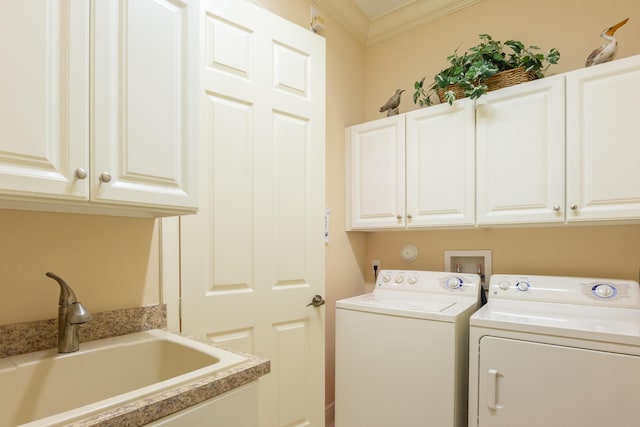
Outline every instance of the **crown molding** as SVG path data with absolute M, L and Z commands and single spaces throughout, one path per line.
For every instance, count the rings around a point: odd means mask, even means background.
M 474 4 L 481 2 L 483 0 L 420 0 L 409 3 L 405 6 L 400 7 L 373 19 L 367 18 L 352 1 L 338 0 L 313 0 L 319 8 L 334 20 L 360 43 L 368 47 L 394 37 L 423 25 L 459 11 Z
M 312 0 L 313 4 L 333 19 L 341 27 L 356 39 L 361 44 L 366 45 L 370 25 L 370 21 L 357 7 L 353 2 L 342 0 Z

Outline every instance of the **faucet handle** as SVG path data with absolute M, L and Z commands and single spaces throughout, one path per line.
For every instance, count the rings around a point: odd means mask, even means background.
M 75 302 L 77 303 L 72 304 L 71 309 L 68 315 L 68 322 L 71 324 L 81 324 L 89 322 L 92 318 L 91 313 L 79 302 Z

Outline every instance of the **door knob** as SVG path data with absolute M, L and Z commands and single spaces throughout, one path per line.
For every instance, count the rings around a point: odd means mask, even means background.
M 325 300 L 319 295 L 315 295 L 312 299 L 311 303 L 307 304 L 307 307 L 312 305 L 317 308 L 325 304 Z

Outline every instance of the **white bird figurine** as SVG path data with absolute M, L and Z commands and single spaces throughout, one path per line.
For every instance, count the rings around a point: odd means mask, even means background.
M 394 95 L 381 107 L 379 111 L 382 112 L 387 111 L 387 116 L 390 116 L 399 114 L 398 106 L 399 106 L 401 99 L 401 95 L 405 90 L 401 89 L 397 89 Z
M 585 64 L 586 67 L 608 62 L 614 59 L 618 50 L 618 45 L 617 41 L 613 36 L 617 29 L 626 24 L 629 18 L 627 18 L 622 21 L 607 29 L 603 30 L 601 37 L 608 41 L 608 42 L 592 52 L 588 57 Z

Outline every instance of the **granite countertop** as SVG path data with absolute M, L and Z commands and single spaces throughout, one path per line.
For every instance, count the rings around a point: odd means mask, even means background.
M 224 348 L 224 350 L 245 356 L 247 360 L 229 368 L 158 393 L 106 410 L 70 424 L 76 427 L 99 426 L 141 426 L 170 415 L 254 381 L 270 372 L 270 362 L 252 355 L 241 353 Z M 95 313 L 91 322 L 80 326 L 80 343 L 152 329 L 166 329 L 166 306 L 161 304 L 151 306 Z M 44 320 L 7 325 L 0 325 L 0 358 L 43 350 L 57 346 L 57 319 Z M 208 345 L 214 345 L 209 342 L 203 341 Z

